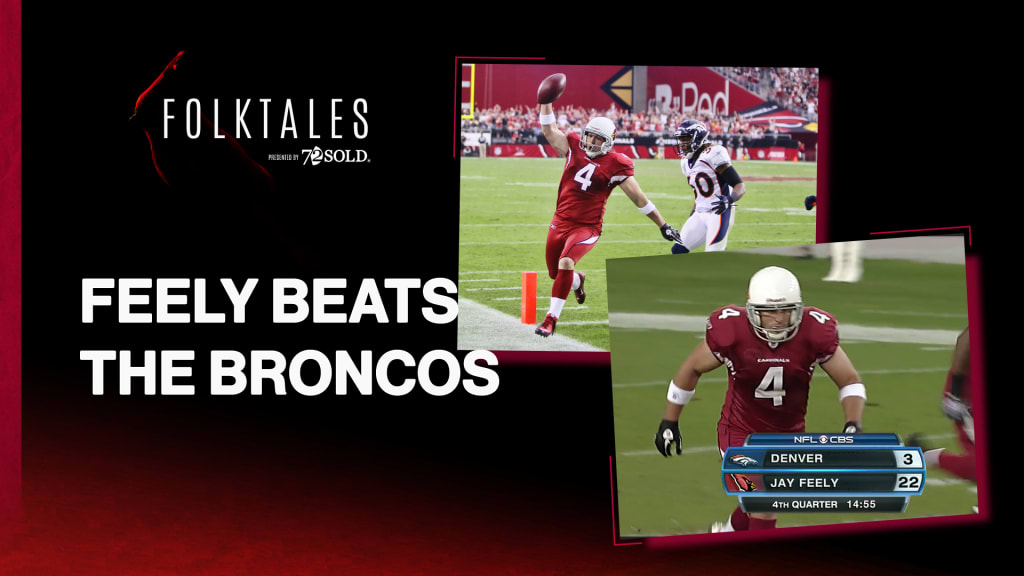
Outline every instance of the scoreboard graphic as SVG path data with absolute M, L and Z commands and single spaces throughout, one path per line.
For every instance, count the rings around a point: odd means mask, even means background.
M 926 478 L 926 472 L 922 450 L 917 447 L 905 447 L 899 436 L 892 434 L 806 434 L 753 434 L 747 437 L 743 447 L 728 447 L 722 461 L 722 482 L 727 494 L 738 496 L 742 511 L 749 513 L 816 512 L 904 512 L 911 496 L 922 494 Z

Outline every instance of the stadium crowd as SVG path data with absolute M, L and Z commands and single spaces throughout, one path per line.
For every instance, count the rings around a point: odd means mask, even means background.
M 817 122 L 819 74 L 817 68 L 768 68 L 746 67 L 714 67 L 712 69 L 761 97 L 774 102 L 788 109 L 803 115 L 812 121 Z
M 813 121 L 817 121 L 818 74 L 816 69 L 798 68 L 713 68 L 718 72 L 762 97 L 803 115 Z M 558 126 L 563 130 L 580 128 L 594 116 L 610 117 L 617 125 L 618 135 L 623 137 L 648 136 L 671 138 L 675 127 L 686 118 L 676 111 L 660 109 L 652 104 L 644 114 L 617 108 L 613 103 L 608 110 L 591 109 L 570 105 L 555 108 Z M 507 108 L 496 105 L 492 108 L 476 109 L 473 118 L 462 119 L 462 130 L 466 132 L 489 132 L 493 142 L 525 144 L 536 143 L 541 131 L 538 120 L 539 105 L 519 106 Z M 719 115 L 704 113 L 697 118 L 708 126 L 713 139 L 722 141 L 734 137 L 745 139 L 757 139 L 778 133 L 773 123 L 763 126 L 749 122 L 737 114 Z
M 688 117 L 673 111 L 663 112 L 653 106 L 645 113 L 637 113 L 612 106 L 606 110 L 590 109 L 569 105 L 555 109 L 558 127 L 563 131 L 581 129 L 592 117 L 605 116 L 616 122 L 618 137 L 653 137 L 672 138 L 676 126 Z M 541 133 L 538 118 L 537 107 L 520 106 L 504 109 L 497 105 L 489 109 L 478 109 L 472 119 L 462 119 L 462 130 L 466 132 L 490 132 L 492 142 L 523 144 L 534 144 Z M 707 125 L 713 140 L 720 141 L 736 137 L 746 140 L 763 138 L 778 133 L 772 121 L 766 126 L 753 124 L 736 113 L 729 115 L 718 115 L 703 113 L 697 117 Z

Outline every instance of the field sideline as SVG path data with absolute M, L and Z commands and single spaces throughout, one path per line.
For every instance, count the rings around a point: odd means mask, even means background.
M 518 319 L 520 307 L 520 272 L 537 271 L 538 323 L 548 308 L 551 286 L 544 258 L 547 229 L 554 211 L 564 159 L 502 158 L 463 159 L 460 166 L 459 295 Z M 803 209 L 803 198 L 816 192 L 816 164 L 743 160 L 733 164 L 747 183 L 747 195 L 737 206 L 735 224 L 729 238 L 728 250 L 813 243 L 815 236 L 815 212 Z M 605 260 L 612 258 L 668 254 L 671 246 L 652 223 L 617 189 L 608 201 L 601 238 L 596 247 L 582 259 L 577 269 L 587 274 L 587 301 L 583 307 L 577 306 L 571 295 L 556 332 L 603 350 L 609 349 Z M 636 160 L 635 177 L 644 191 L 671 225 L 680 228 L 693 207 L 693 192 L 684 181 L 677 160 Z M 528 332 L 523 333 L 535 340 L 526 346 L 531 349 L 546 350 L 544 340 Z M 476 341 L 487 327 L 473 327 Z M 504 337 L 500 329 L 494 329 L 495 343 Z

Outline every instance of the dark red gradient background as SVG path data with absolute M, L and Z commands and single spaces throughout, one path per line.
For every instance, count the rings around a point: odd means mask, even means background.
M 612 547 L 604 489 L 589 476 L 602 476 L 601 464 L 567 454 L 568 465 L 525 472 L 530 450 L 497 447 L 465 458 L 444 457 L 451 451 L 419 446 L 413 433 L 405 444 L 375 441 L 373 429 L 364 437 L 332 445 L 313 433 L 277 438 L 286 431 L 241 420 L 218 427 L 207 422 L 200 431 L 174 407 L 159 409 L 155 402 L 149 409 L 125 416 L 120 409 L 90 410 L 87 418 L 75 404 L 47 409 L 45 426 L 37 414 L 27 413 L 24 515 L 10 549 L 4 549 L 2 573 L 77 574 L 141 573 L 248 574 L 426 573 L 625 574 L 721 573 L 723 569 L 787 574 L 930 573 L 904 559 L 887 558 L 869 550 L 835 564 L 842 545 L 827 539 L 666 550 L 646 546 Z
M 20 2 L 0 1 L 0 541 L 6 537 L 10 522 L 17 514 L 20 501 L 21 475 L 21 164 L 21 17 Z
M 418 94 L 416 126 L 443 139 L 400 155 L 377 155 L 372 168 L 349 166 L 345 172 L 278 171 L 273 175 L 290 195 L 270 199 L 287 232 L 307 227 L 316 232 L 294 240 L 293 251 L 273 252 L 279 242 L 226 217 L 239 194 L 199 215 L 201 224 L 223 222 L 222 238 L 238 242 L 239 253 L 214 253 L 188 208 L 208 197 L 169 194 L 151 167 L 145 137 L 113 119 L 127 118 L 138 94 L 181 46 L 142 29 L 128 35 L 118 20 L 52 23 L 38 6 L 25 17 L 23 251 L 3 244 L 1 377 L 21 371 L 21 505 L 0 529 L 0 574 L 737 574 L 935 574 L 964 572 L 974 564 L 968 551 L 988 552 L 1009 522 L 997 488 L 979 494 L 983 506 L 992 500 L 993 515 L 966 526 L 934 521 L 892 524 L 876 534 L 778 530 L 770 539 L 750 542 L 667 539 L 631 546 L 614 546 L 608 464 L 613 435 L 609 369 L 602 353 L 554 363 L 534 354 L 502 356 L 500 391 L 492 397 L 268 397 L 93 397 L 77 351 L 83 347 L 212 348 L 408 349 L 414 354 L 455 341 L 454 326 L 353 326 L 295 330 L 253 322 L 243 330 L 231 328 L 81 326 L 77 298 L 81 276 L 199 277 L 240 276 L 452 277 L 456 276 L 458 162 L 447 157 L 452 91 L 453 51 L 431 43 L 394 74 L 356 62 L 264 57 L 297 46 L 235 45 L 217 73 L 296 97 L 364 96 L 375 108 L 399 113 L 373 116 L 369 149 L 384 150 L 389 138 L 408 134 L 407 93 Z M 942 178 L 914 176 L 933 193 L 932 202 L 908 210 L 900 170 L 884 163 L 862 171 L 863 120 L 845 112 L 867 95 L 869 82 L 897 83 L 907 70 L 866 74 L 858 66 L 821 65 L 834 98 L 829 153 L 829 239 L 864 239 L 871 231 L 974 224 L 974 255 L 991 244 L 992 227 L 943 204 Z M 15 70 L 19 58 L 13 29 L 19 3 L 3 0 L 3 70 Z M 15 171 L 2 175 L 4 239 L 18 222 Z M 439 174 L 437 182 L 406 190 L 381 174 Z M 90 47 L 95 58 L 69 67 L 67 49 L 54 51 L 51 38 L 61 38 L 60 47 Z M 79 153 L 52 164 L 55 134 L 75 144 Z M 10 281 L 20 262 L 24 290 L 20 309 L 10 308 L 19 283 Z M 1008 403 L 990 402 L 991 421 L 1007 416 Z M 289 259 L 295 250 L 316 264 L 296 270 Z M 980 284 L 991 287 L 997 269 L 986 260 Z M 17 486 L 5 458 L 1 487 Z M 1006 448 L 1006 440 L 990 433 L 992 454 Z M 18 421 L 5 418 L 0 425 L 8 440 Z M 12 133 L 4 133 L 5 150 L 20 150 Z M 232 68 L 259 68 L 266 73 L 244 76 Z M 975 291 L 971 303 L 972 330 L 977 323 Z M 348 54 L 335 45 L 321 54 Z M 867 181 L 879 194 L 861 194 Z M 22 313 L 21 338 L 13 320 Z M 419 234 L 410 245 L 405 229 Z

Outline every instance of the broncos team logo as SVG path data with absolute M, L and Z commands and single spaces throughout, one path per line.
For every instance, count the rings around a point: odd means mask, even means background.
M 745 467 L 758 464 L 756 460 L 746 456 L 742 455 L 735 455 L 729 459 L 734 463 L 741 466 Z

